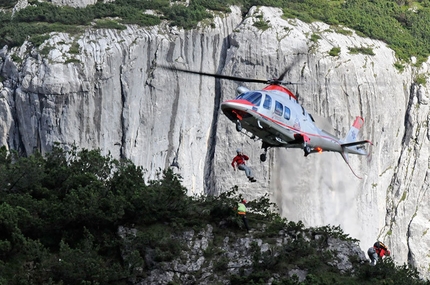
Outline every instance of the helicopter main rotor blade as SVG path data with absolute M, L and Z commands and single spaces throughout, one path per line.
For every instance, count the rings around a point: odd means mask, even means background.
M 277 80 L 278 82 L 282 82 L 283 79 L 288 72 L 289 74 L 290 69 L 291 71 L 291 66 L 290 66 L 286 68 L 283 73 L 279 76 Z
M 248 78 L 240 77 L 225 75 L 214 73 L 210 73 L 190 70 L 172 67 L 170 66 L 162 66 L 164 65 L 160 66 L 160 67 L 171 70 L 176 71 L 193 74 L 212 77 L 220 79 L 224 79 L 244 82 L 257 83 L 271 84 L 280 85 L 299 85 L 303 83 L 284 82 L 280 80 L 291 70 L 291 69 L 293 65 L 290 65 L 281 75 L 278 79 L 262 79 Z
M 172 70 L 177 71 L 194 74 L 206 76 L 215 77 L 215 78 L 231 80 L 246 82 L 260 83 L 264 83 L 266 84 L 270 83 L 270 80 L 260 79 L 253 79 L 240 77 L 225 75 L 213 73 L 210 73 L 195 71 L 183 69 L 172 67 L 161 66 L 161 67 Z
M 278 80 L 278 82 L 282 84 L 282 81 L 286 75 L 287 74 L 291 71 L 294 66 L 298 64 L 299 60 L 297 57 L 296 57 L 290 65 L 286 67 L 286 68 L 283 73 L 279 76 L 277 80 Z M 287 82 L 287 84 L 292 84 L 291 82 Z

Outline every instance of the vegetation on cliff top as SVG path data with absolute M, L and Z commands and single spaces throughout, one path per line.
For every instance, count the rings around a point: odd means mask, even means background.
M 91 25 L 95 28 L 105 28 L 107 25 L 96 25 L 97 20 L 109 18 L 116 23 L 109 23 L 112 28 L 122 29 L 124 24 L 136 24 L 142 26 L 151 26 L 158 25 L 161 20 L 168 20 L 170 24 L 188 29 L 196 27 L 197 23 L 214 15 L 208 11 L 214 11 L 226 13 L 230 11 L 229 6 L 233 4 L 241 6 L 244 16 L 250 7 L 260 5 L 279 7 L 283 9 L 285 17 L 298 18 L 307 22 L 318 20 L 333 25 L 342 25 L 356 30 L 364 36 L 384 41 L 395 51 L 399 59 L 408 62 L 413 55 L 418 58 L 418 64 L 426 60 L 430 53 L 430 0 L 407 1 L 399 0 L 376 0 L 372 1 L 362 0 L 263 0 L 191 0 L 187 7 L 183 1 L 155 0 L 150 1 L 142 0 L 118 0 L 106 3 L 99 1 L 94 5 L 90 5 L 84 8 L 62 7 L 34 0 L 29 0 L 30 6 L 12 15 L 10 8 L 18 1 L 10 1 L 0 0 L 0 7 L 6 8 L 5 12 L 0 13 L 0 46 L 8 45 L 10 47 L 21 45 L 25 40 L 29 40 L 38 46 L 43 38 L 39 35 L 57 31 L 75 33 Z M 154 13 L 146 13 L 149 9 Z
M 127 160 L 117 161 L 109 155 L 103 156 L 99 150 L 79 150 L 74 146 L 69 152 L 57 147 L 44 157 L 37 153 L 29 157 L 24 157 L 0 147 L 0 284 L 129 284 L 129 280 L 137 280 L 146 276 L 151 268 L 178 257 L 184 247 L 174 236 L 193 229 L 197 231 L 210 223 L 218 236 L 243 236 L 242 223 L 233 209 L 241 198 L 235 186 L 231 191 L 215 196 L 189 197 L 181 183 L 181 178 L 170 169 L 163 171 L 154 181 L 143 181 L 144 170 Z M 333 259 L 332 251 L 322 251 L 329 237 L 355 242 L 338 227 L 325 227 L 308 229 L 301 223 L 288 222 L 273 211 L 274 206 L 266 196 L 250 202 L 249 207 L 255 212 L 249 214 L 249 220 L 257 231 L 252 235 L 266 242 L 283 231 L 291 233 L 295 237 L 285 245 L 277 248 L 279 255 L 264 255 L 255 250 L 251 270 L 243 270 L 241 274 L 228 277 L 232 284 L 267 284 L 268 280 L 277 274 L 282 277 L 272 284 L 430 284 L 419 279 L 416 271 L 405 266 L 395 266 L 390 257 L 374 267 L 352 260 L 354 272 L 342 273 L 329 263 Z M 130 248 L 130 238 L 121 237 L 118 230 L 121 226 L 138 231 L 132 242 L 135 249 L 132 254 L 124 255 L 124 248 Z M 292 268 L 306 270 L 308 274 L 303 283 L 299 283 L 297 278 L 285 276 L 287 270 Z M 148 254 L 154 264 L 148 264 Z M 206 251 L 206 258 L 210 258 L 210 252 Z M 217 262 L 221 270 L 224 263 Z M 318 234 L 319 238 L 308 238 Z M 215 239 L 212 246 L 217 246 Z

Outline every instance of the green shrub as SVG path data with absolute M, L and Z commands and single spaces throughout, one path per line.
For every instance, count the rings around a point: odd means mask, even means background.
M 0 8 L 7 9 L 13 8 L 18 2 L 18 0 L 0 0 Z
M 265 31 L 266 30 L 269 28 L 270 28 L 270 26 L 267 22 L 263 20 L 261 20 L 254 22 L 253 25 L 254 26 L 261 30 Z
M 367 55 L 375 55 L 372 48 L 364 47 L 354 47 L 352 48 L 348 48 L 349 52 L 352 54 L 357 54 L 359 53 Z
M 311 42 L 315 42 L 314 43 L 318 42 L 319 38 L 320 39 L 322 38 L 317 34 L 313 33 L 310 38 Z
M 44 42 L 50 38 L 51 37 L 47 34 L 43 34 L 41 35 L 35 35 L 30 37 L 29 40 L 34 46 L 39 46 L 44 43 Z
M 334 47 L 329 51 L 329 55 L 332 56 L 339 56 L 340 52 L 341 52 L 341 48 L 339 47 Z
M 12 54 L 11 57 L 12 60 L 17 63 L 21 63 L 23 60 L 22 58 L 15 54 Z
M 422 85 L 425 85 L 427 80 L 427 76 L 424 74 L 419 74 L 415 77 L 414 82 L 414 83 Z
M 399 72 L 403 72 L 405 68 L 405 65 L 400 62 L 396 62 L 395 61 L 394 66 Z
M 80 63 L 82 62 L 78 59 L 74 58 L 69 58 L 63 63 L 67 64 L 72 63 Z
M 113 29 L 122 30 L 126 29 L 126 26 L 123 25 L 118 23 L 117 21 L 111 20 L 98 20 L 94 23 L 96 24 L 92 27 L 99 29 Z

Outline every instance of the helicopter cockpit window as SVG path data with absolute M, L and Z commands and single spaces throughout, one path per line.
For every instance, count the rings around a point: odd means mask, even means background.
M 275 114 L 279 116 L 282 116 L 283 114 L 283 107 L 282 103 L 281 103 L 277 101 L 275 101 Z
M 261 100 L 262 94 L 259 92 L 247 92 L 239 95 L 236 99 L 241 99 L 246 100 L 252 103 L 257 106 L 259 106 L 261 102 Z
M 284 111 L 284 118 L 287 120 L 291 119 L 290 118 L 290 110 L 289 108 L 285 106 Z
M 264 101 L 263 106 L 265 109 L 269 109 L 270 111 L 272 103 L 272 98 L 268 95 L 266 93 L 265 98 L 265 100 Z

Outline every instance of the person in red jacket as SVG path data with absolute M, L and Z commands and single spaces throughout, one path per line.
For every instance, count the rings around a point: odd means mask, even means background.
M 234 170 L 235 171 L 236 171 L 236 167 L 240 170 L 245 171 L 245 173 L 248 178 L 251 182 L 255 182 L 257 180 L 252 176 L 252 172 L 251 170 L 245 163 L 245 161 L 249 160 L 249 158 L 247 155 L 243 154 L 241 150 L 239 149 L 237 149 L 237 154 L 233 159 L 233 160 L 231 164 L 233 166 Z
M 374 246 L 368 249 L 368 253 L 370 260 L 371 265 L 376 265 L 377 261 L 381 258 L 381 259 L 385 256 L 390 256 L 391 253 L 390 252 L 388 249 L 382 242 L 378 241 L 376 242 L 375 242 Z

